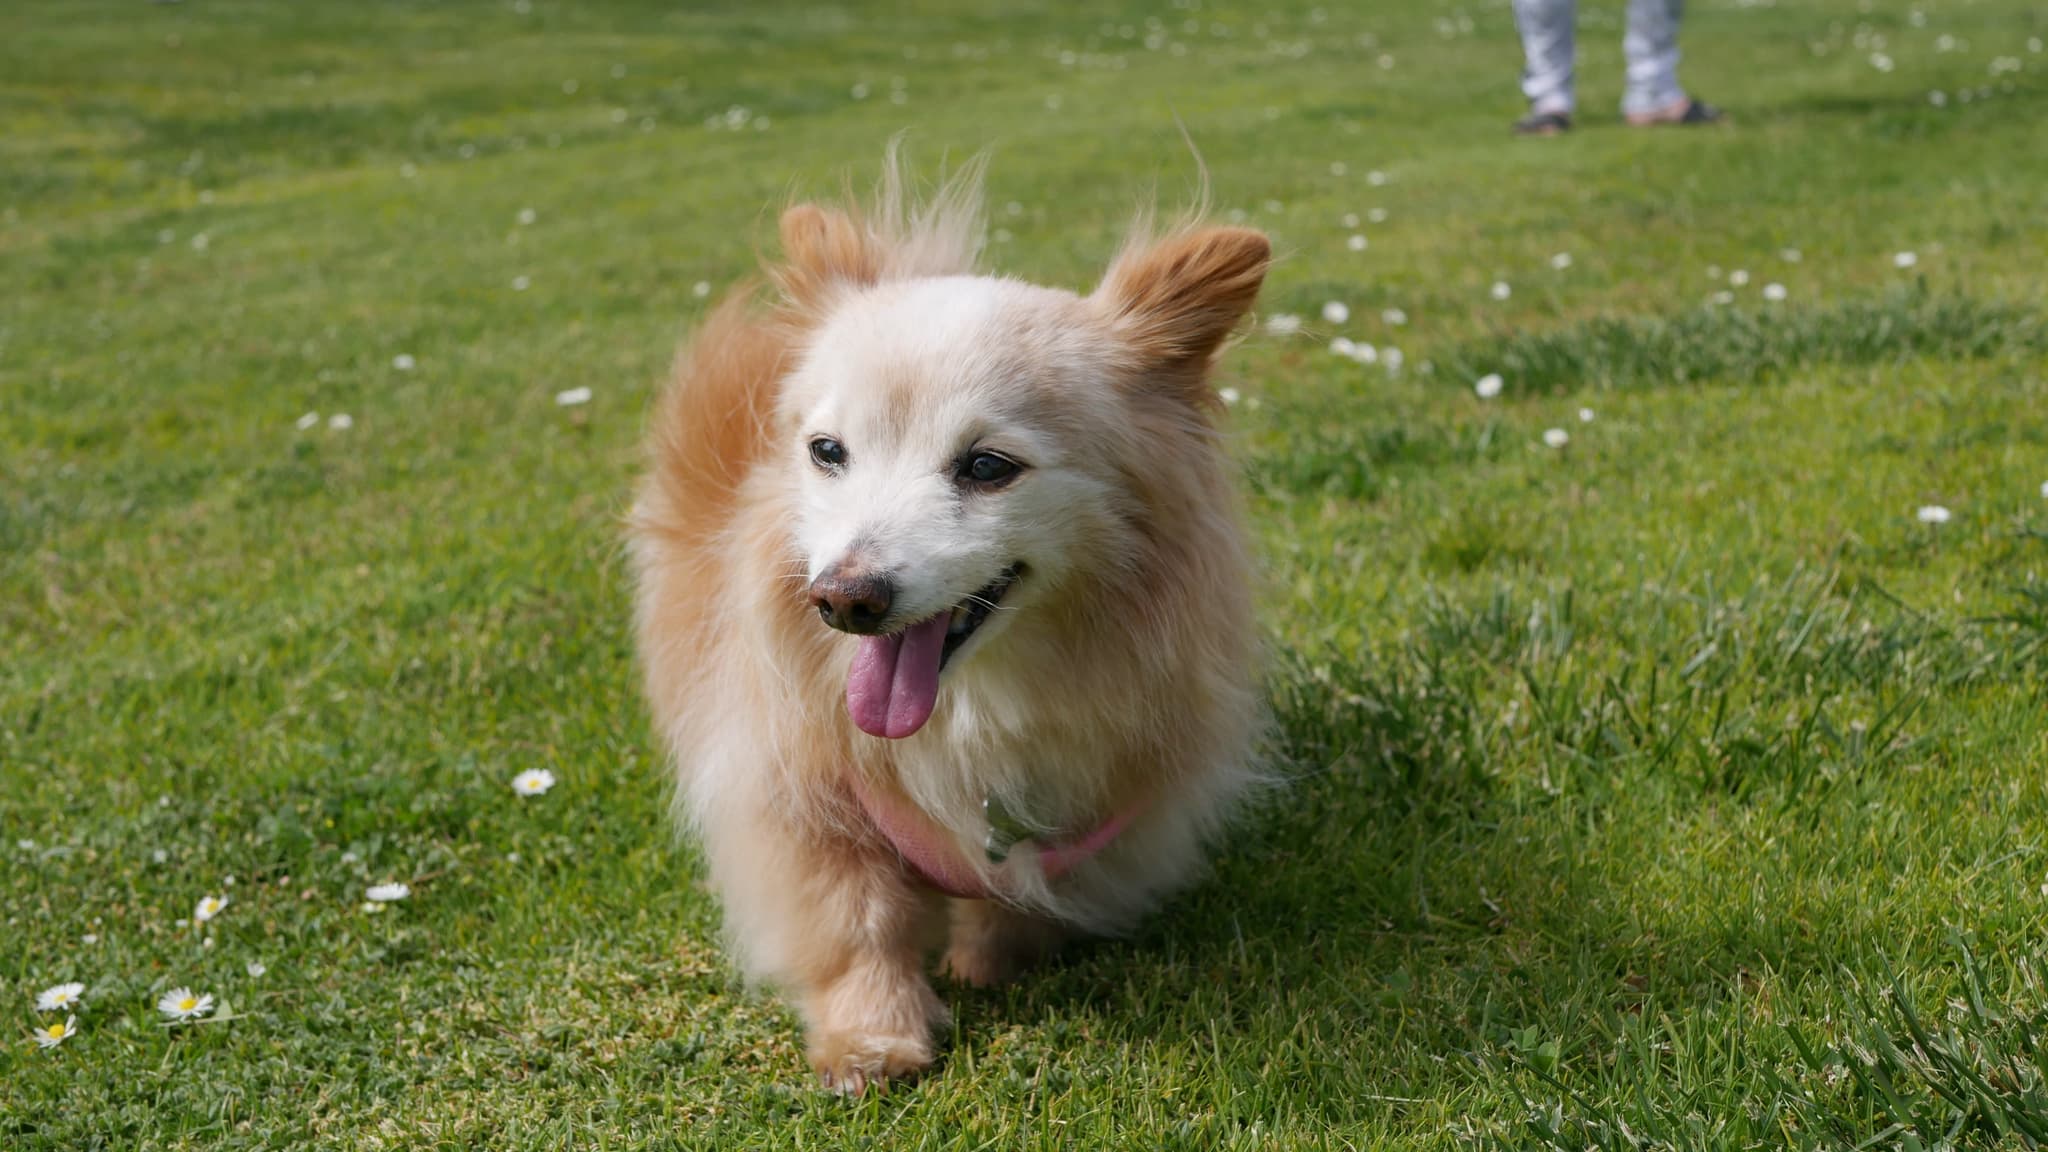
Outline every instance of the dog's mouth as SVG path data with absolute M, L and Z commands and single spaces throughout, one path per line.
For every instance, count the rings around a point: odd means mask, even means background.
M 890 634 L 862 636 L 848 673 L 846 696 L 849 714 L 859 728 L 868 734 L 891 739 L 904 739 L 922 728 L 935 708 L 940 671 L 992 616 L 1025 570 L 1018 562 L 1008 567 L 996 579 L 946 610 Z

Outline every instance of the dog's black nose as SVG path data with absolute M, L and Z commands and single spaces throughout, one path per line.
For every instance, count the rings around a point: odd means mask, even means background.
M 819 576 L 812 584 L 810 590 L 811 601 L 827 624 L 842 631 L 858 634 L 871 634 L 879 631 L 890 610 L 893 599 L 893 586 L 885 577 L 834 566 Z

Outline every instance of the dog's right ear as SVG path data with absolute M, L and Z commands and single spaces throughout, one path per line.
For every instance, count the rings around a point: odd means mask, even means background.
M 775 272 L 775 278 L 791 302 L 803 309 L 816 309 L 842 289 L 873 284 L 879 279 L 879 261 L 866 229 L 844 212 L 805 202 L 788 208 L 781 217 L 780 230 L 784 262 Z

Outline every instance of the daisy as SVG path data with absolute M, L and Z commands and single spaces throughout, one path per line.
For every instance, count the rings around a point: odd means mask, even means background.
M 529 226 L 535 223 L 537 219 L 537 214 L 535 210 L 529 207 L 523 209 L 518 213 L 517 218 L 518 223 L 523 226 Z
M 1290 335 L 1299 331 L 1302 325 L 1302 320 L 1300 316 L 1287 313 L 1278 313 L 1268 318 L 1265 325 L 1268 332 L 1278 335 Z
M 1369 210 L 1367 218 L 1370 223 L 1384 223 L 1388 217 L 1386 210 L 1382 208 L 1374 208 Z
M 1475 382 L 1474 389 L 1477 396 L 1483 399 L 1490 399 L 1498 397 L 1502 392 L 1504 385 L 1503 377 L 1495 372 L 1481 377 Z
M 1570 440 L 1569 434 L 1564 428 L 1550 428 L 1543 433 L 1543 442 L 1548 446 L 1554 449 L 1562 449 Z
M 45 1049 L 54 1048 L 75 1033 L 75 1016 L 69 1017 L 63 1022 L 37 1028 L 33 1035 L 38 1047 Z
M 346 413 L 339 413 L 330 417 L 328 423 L 331 430 L 345 431 L 353 427 L 353 417 Z
M 221 912 L 229 904 L 229 898 L 224 896 L 213 896 L 209 895 L 200 900 L 196 906 L 192 919 L 196 922 L 206 922 L 211 920 Z
M 1219 390 L 1218 396 L 1226 406 L 1234 406 L 1239 403 L 1241 396 L 1238 390 L 1233 387 L 1224 387 Z M 527 774 L 523 774 L 518 778 L 514 780 L 514 788 L 523 795 L 537 794 L 528 788 Z M 540 775 L 548 775 L 547 785 L 554 783 L 552 776 L 544 772 Z
M 392 363 L 393 368 L 400 371 L 412 371 L 416 366 L 416 360 L 411 354 L 401 353 L 394 356 Z
M 588 403 L 593 395 L 589 387 L 579 387 L 556 393 L 555 402 L 558 406 L 570 407 Z
M 1503 302 L 1511 297 L 1511 287 L 1506 281 L 1497 281 L 1492 284 L 1490 291 L 1492 299 Z
M 1744 269 L 1737 269 L 1729 273 L 1728 281 L 1733 287 L 1744 287 L 1749 281 L 1749 272 Z
M 2044 482 L 2041 487 L 2041 494 L 2044 498 L 2048 498 L 2048 482 Z
M 1800 249 L 1788 247 L 1781 250 L 1779 254 L 1781 259 L 1786 262 L 1797 263 L 1803 258 Z
M 267 971 L 267 966 L 260 961 L 250 961 L 246 966 L 245 970 L 250 978 L 261 978 Z
M 85 984 L 74 982 L 55 986 L 45 990 L 39 995 L 36 1006 L 38 1011 L 58 1011 L 75 1006 L 85 989 Z
M 1356 346 L 1354 342 L 1347 337 L 1339 336 L 1333 338 L 1329 346 L 1329 351 L 1335 355 L 1350 357 L 1355 354 Z
M 1360 342 L 1352 345 L 1349 355 L 1356 362 L 1365 365 L 1370 365 L 1380 362 L 1380 352 L 1374 345 L 1364 342 Z
M 1379 359 L 1389 373 L 1399 372 L 1404 362 L 1403 352 L 1397 347 L 1389 347 L 1379 351 Z
M 512 786 L 516 793 L 523 797 L 531 797 L 543 794 L 552 788 L 556 782 L 556 776 L 548 769 L 530 769 L 517 775 L 512 782 Z M 1236 403 L 1237 396 L 1234 389 L 1225 389 L 1224 399 L 1226 404 Z
M 1368 184 L 1375 187 L 1384 186 L 1388 181 L 1387 175 L 1381 171 L 1375 170 L 1368 173 L 1367 180 Z M 1383 62 L 1382 67 L 1391 67 L 1391 57 L 1382 57 Z
M 525 275 L 520 275 L 513 278 L 511 282 L 511 286 L 514 291 L 524 292 L 530 287 L 530 278 Z
M 166 993 L 159 1001 L 157 1007 L 167 1017 L 176 1021 L 186 1021 L 202 1016 L 212 1011 L 214 999 L 210 994 L 201 995 L 182 987 Z
M 1595 414 L 1593 410 L 1582 406 L 1578 411 L 1578 418 L 1581 423 L 1589 423 L 1593 422 L 1595 418 Z
M 1788 297 L 1788 291 L 1784 285 L 1780 283 L 1773 282 L 1763 286 L 1762 295 L 1767 301 L 1776 302 L 1782 302 Z
M 1550 257 L 1550 264 L 1554 269 L 1563 270 L 1570 267 L 1572 263 L 1572 255 L 1567 252 L 1560 252 Z
M 403 900 L 411 894 L 410 886 L 401 882 L 395 882 L 369 887 L 365 893 L 367 900 L 374 903 L 383 903 Z
M 297 428 L 302 431 L 311 429 L 319 423 L 321 417 L 317 411 L 309 411 L 300 417 L 295 423 Z
M 1346 322 L 1349 318 L 1350 313 L 1347 305 L 1338 301 L 1329 301 L 1323 305 L 1321 315 L 1326 322 L 1333 324 L 1341 324 Z
M 1895 254 L 1893 258 L 1893 263 L 1896 268 L 1905 269 L 1914 267 L 1917 263 L 1917 254 L 1911 251 L 1902 251 Z
M 1368 241 L 1366 236 L 1362 234 L 1352 234 L 1347 241 L 1347 248 L 1353 252 L 1359 252 L 1366 251 L 1368 247 Z
M 1406 325 L 1407 316 L 1404 310 L 1397 308 L 1388 308 L 1382 312 L 1382 321 L 1389 325 L 1396 326 Z
M 1916 515 L 1918 520 L 1923 523 L 1930 524 L 1943 524 L 1951 521 L 1952 513 L 1948 508 L 1938 505 L 1929 505 L 1918 508 Z
M 705 281 L 700 281 L 693 285 L 692 292 L 695 297 L 700 299 L 708 297 L 711 291 L 711 286 L 709 282 Z

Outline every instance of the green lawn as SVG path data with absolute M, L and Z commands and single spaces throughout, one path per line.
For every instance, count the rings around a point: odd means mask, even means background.
M 0 1147 L 12 1149 L 447 1148 L 1139 1148 L 2034 1147 L 2048 1138 L 2048 10 L 2026 0 L 1702 0 L 1688 14 L 1686 78 L 1734 120 L 1705 133 L 1618 127 L 1619 4 L 1585 12 L 1582 131 L 1554 142 L 1511 141 L 1519 55 L 1505 4 L 1088 4 L 694 5 L 14 1 L 0 7 L 0 1088 Z M 695 854 L 670 831 L 664 775 L 636 695 L 620 526 L 648 401 L 690 322 L 771 243 L 774 206 L 870 170 L 899 129 L 923 169 L 990 147 L 991 266 L 1059 284 L 1089 285 L 1139 202 L 1184 200 L 1196 172 L 1176 118 L 1203 151 L 1218 211 L 1271 231 L 1282 254 L 1260 312 L 1302 316 L 1300 334 L 1252 333 L 1224 369 L 1268 571 L 1275 757 L 1294 780 L 1220 850 L 1214 876 L 1128 940 L 1087 947 L 1007 992 L 944 990 L 958 1023 L 934 1075 L 854 1102 L 812 1090 L 792 1016 L 726 966 Z M 86 982 L 75 1034 L 50 1051 L 29 1042 L 42 988 Z M 167 1029 L 155 1002 L 179 985 L 218 997 L 216 1018 Z M 1330 354 L 1336 335 L 1403 352 L 1399 373 Z M 373 915 L 365 888 L 394 879 L 413 894 Z M 561 783 L 523 800 L 509 781 L 535 767 Z M 231 898 L 208 925 L 185 922 L 206 894 Z

